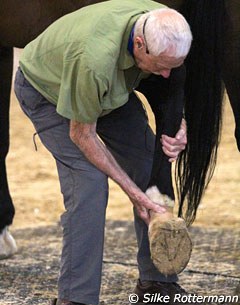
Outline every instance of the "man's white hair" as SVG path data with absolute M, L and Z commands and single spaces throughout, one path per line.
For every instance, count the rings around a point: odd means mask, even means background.
M 175 9 L 163 8 L 161 9 L 157 9 L 144 14 L 138 19 L 135 26 L 134 37 L 141 36 L 145 40 L 145 44 L 148 48 L 151 55 L 157 56 L 161 53 L 167 50 L 172 51 L 167 55 L 178 58 L 180 57 L 184 57 L 188 54 L 191 44 L 192 40 L 192 36 L 190 28 L 185 18 L 179 13 Z M 144 27 L 144 22 L 145 24 L 145 30 Z

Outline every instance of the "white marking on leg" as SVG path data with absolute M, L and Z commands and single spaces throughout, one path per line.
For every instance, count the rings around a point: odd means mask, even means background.
M 146 194 L 154 203 L 158 205 L 170 207 L 174 207 L 174 200 L 173 200 L 168 196 L 164 194 L 161 193 L 157 187 L 158 186 L 151 186 L 151 187 L 147 189 Z
M 17 252 L 17 245 L 14 238 L 13 237 L 9 231 L 7 227 L 6 229 L 5 234 L 5 240 L 11 250 L 12 255 L 13 254 Z
M 4 259 L 9 257 L 16 253 L 17 251 L 17 246 L 15 241 L 13 237 L 10 232 L 9 232 L 7 227 L 5 227 L 0 235 L 0 259 Z

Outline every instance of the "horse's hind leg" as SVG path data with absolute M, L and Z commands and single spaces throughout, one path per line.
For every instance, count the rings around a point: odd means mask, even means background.
M 0 116 L 0 258 L 4 258 L 16 252 L 16 245 L 13 239 L 7 229 L 7 226 L 11 225 L 14 215 L 14 208 L 11 197 L 9 192 L 6 169 L 6 165 L 5 161 L 9 148 L 9 114 L 10 96 L 12 76 L 13 62 L 13 48 L 5 48 L 1 47 L 0 50 L 0 103 L 1 107 Z
M 152 261 L 161 273 L 168 275 L 179 273 L 185 268 L 190 258 L 192 245 L 184 220 L 173 216 L 174 194 L 172 183 L 171 170 L 171 165 L 168 160 L 161 147 L 160 138 L 162 134 L 166 134 L 170 136 L 174 137 L 179 128 L 183 114 L 183 92 L 185 76 L 185 70 L 183 66 L 172 71 L 169 79 L 164 79 L 160 77 L 153 76 L 141 83 L 138 89 L 146 96 L 155 116 L 156 124 L 156 141 L 154 158 L 151 178 L 146 193 L 152 201 L 166 207 L 167 212 L 163 214 L 159 214 L 151 212 L 151 218 L 149 226 L 149 239 Z

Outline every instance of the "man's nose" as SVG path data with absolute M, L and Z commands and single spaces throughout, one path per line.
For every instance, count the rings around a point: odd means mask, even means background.
M 170 75 L 171 70 L 170 69 L 166 69 L 161 71 L 161 76 L 165 78 L 168 78 Z

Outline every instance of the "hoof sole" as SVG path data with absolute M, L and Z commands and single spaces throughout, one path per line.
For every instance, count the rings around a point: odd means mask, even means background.
M 187 265 L 190 259 L 192 250 L 192 243 L 185 222 L 182 218 L 174 218 L 165 222 L 161 222 L 157 217 L 149 224 L 149 237 L 151 256 L 154 264 L 158 270 L 166 276 L 170 275 L 177 274 L 183 271 Z

